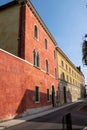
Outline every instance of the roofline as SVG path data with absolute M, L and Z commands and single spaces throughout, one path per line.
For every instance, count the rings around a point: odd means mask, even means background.
M 63 51 L 58 47 L 57 48 L 57 49 L 66 59 L 75 69 L 77 71 L 83 75 L 84 76 L 81 70 L 81 73 L 77 68 L 71 61 Z
M 46 25 L 43 21 L 42 19 L 36 10 L 33 5 L 30 1 L 30 0 L 23 0 L 22 3 L 24 1 L 25 5 L 27 4 L 27 5 L 30 9 L 38 21 L 41 25 L 45 31 L 47 33 L 54 44 L 56 47 L 57 43 L 52 35 Z M 18 1 L 20 0 L 13 0 L 13 1 L 1 6 L 0 5 L 0 10 L 4 10 L 6 8 L 10 7 L 10 6 L 18 4 Z
M 5 9 L 11 6 L 18 4 L 19 3 L 15 0 L 13 1 L 12 1 L 3 5 L 0 6 L 0 11 Z
M 49 36 L 53 42 L 56 47 L 57 44 L 54 38 L 50 32 L 47 27 L 38 13 L 31 2 L 29 1 L 31 0 L 25 0 L 25 2 L 28 6 L 34 15 L 37 19 L 38 21 L 41 25 L 45 31 Z M 10 7 L 10 6 L 18 4 L 18 0 L 14 0 L 12 1 L 1 6 L 0 5 L 0 10 L 4 10 L 6 8 Z M 76 67 L 69 59 L 62 50 L 58 47 L 57 48 L 64 57 L 67 57 L 65 58 L 69 61 L 70 65 L 71 63 L 72 65 L 76 70 L 82 74 L 83 73 L 79 71 Z
M 31 0 L 26 0 L 28 6 L 31 10 L 34 15 L 37 19 L 38 21 L 41 25 L 45 31 L 49 36 L 55 45 L 57 45 L 57 43 L 52 35 L 44 22 L 36 10 L 33 5 L 30 1 Z

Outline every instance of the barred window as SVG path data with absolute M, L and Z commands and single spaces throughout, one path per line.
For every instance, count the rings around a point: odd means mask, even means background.
M 47 90 L 47 101 L 51 100 L 50 99 L 50 92 L 48 88 Z
M 35 101 L 38 102 L 40 101 L 40 96 L 39 87 L 37 85 L 35 88 Z

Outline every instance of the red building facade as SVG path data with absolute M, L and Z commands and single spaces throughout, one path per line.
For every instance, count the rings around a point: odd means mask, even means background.
M 18 57 L 13 54 L 2 49 L 0 49 L 0 76 L 1 74 L 0 83 L 0 120 L 3 120 L 15 117 L 16 116 L 34 113 L 38 111 L 38 112 L 49 108 L 58 105 L 59 101 L 58 92 L 58 77 L 57 73 L 58 69 L 58 59 L 56 53 L 56 43 L 54 39 L 43 22 L 38 14 L 32 5 L 29 1 L 24 1 L 20 3 L 13 1 L 8 4 L 3 6 L 4 7 L 0 7 L 2 11 L 7 8 L 12 8 L 14 5 L 19 7 L 19 25 L 18 38 L 17 36 L 18 42 L 18 49 L 17 47 Z

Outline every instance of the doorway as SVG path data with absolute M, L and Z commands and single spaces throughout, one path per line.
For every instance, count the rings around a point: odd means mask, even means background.
M 55 101 L 55 89 L 53 85 L 52 88 L 52 105 L 54 108 L 56 104 Z
M 64 85 L 63 89 L 64 95 L 64 103 L 67 103 L 66 94 L 66 87 Z

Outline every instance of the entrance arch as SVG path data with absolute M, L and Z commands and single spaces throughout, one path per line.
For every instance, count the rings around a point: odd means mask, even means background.
M 56 104 L 55 99 L 55 89 L 53 84 L 52 87 L 52 105 L 54 108 Z

